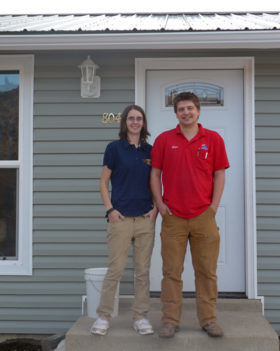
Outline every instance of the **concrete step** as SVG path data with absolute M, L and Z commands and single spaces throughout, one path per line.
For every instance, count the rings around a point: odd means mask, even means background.
M 262 314 L 262 306 L 260 300 L 232 299 L 219 299 L 217 305 L 217 320 L 224 330 L 224 337 L 220 338 L 211 338 L 201 329 L 197 321 L 196 312 L 195 300 L 190 298 L 183 300 L 183 310 L 180 329 L 173 339 L 162 339 L 158 337 L 157 332 L 160 326 L 161 312 L 161 305 L 159 299 L 152 298 L 149 318 L 156 331 L 154 335 L 144 336 L 140 336 L 132 329 L 131 312 L 132 299 L 124 298 L 120 298 L 119 316 L 114 318 L 111 322 L 109 331 L 106 336 L 94 336 L 89 333 L 90 328 L 94 320 L 90 318 L 83 316 L 79 318 L 66 335 L 66 351 L 182 351 L 279 351 L 278 337 L 276 333 Z

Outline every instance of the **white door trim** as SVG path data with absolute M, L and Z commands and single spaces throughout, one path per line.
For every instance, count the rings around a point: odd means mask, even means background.
M 255 157 L 255 131 L 254 108 L 254 57 L 207 57 L 185 58 L 135 58 L 135 102 L 145 108 L 146 98 L 146 70 L 168 70 L 176 68 L 185 69 L 242 69 L 244 73 L 244 111 L 244 168 L 245 190 L 245 201 L 244 205 L 245 211 L 245 232 L 246 294 L 250 298 L 257 298 L 257 262 L 256 239 L 256 210 Z

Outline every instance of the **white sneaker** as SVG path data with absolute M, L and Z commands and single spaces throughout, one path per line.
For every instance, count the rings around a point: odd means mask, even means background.
M 144 318 L 139 320 L 138 320 L 134 322 L 133 327 L 135 331 L 141 335 L 146 335 L 155 333 L 154 332 L 154 331 L 151 324 L 150 325 L 150 321 Z
M 92 334 L 101 335 L 106 335 L 107 332 L 109 328 L 109 322 L 106 320 L 99 318 L 98 318 L 93 324 L 90 330 L 91 335 Z

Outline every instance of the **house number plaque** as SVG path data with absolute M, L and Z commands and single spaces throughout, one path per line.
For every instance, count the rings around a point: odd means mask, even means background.
M 121 113 L 116 114 L 116 115 L 113 113 L 103 113 L 102 118 L 102 123 L 105 124 L 112 124 L 116 122 L 120 123 L 121 117 Z

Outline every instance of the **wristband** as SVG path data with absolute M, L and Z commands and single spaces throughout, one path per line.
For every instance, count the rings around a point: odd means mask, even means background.
M 106 211 L 105 218 L 108 218 L 108 216 L 111 212 L 115 210 L 113 207 L 111 208 L 110 209 Z

